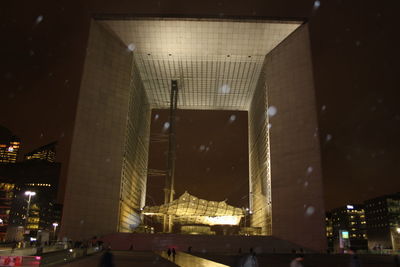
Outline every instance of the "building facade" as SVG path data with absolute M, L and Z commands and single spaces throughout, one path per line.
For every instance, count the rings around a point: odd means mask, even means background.
M 14 163 L 17 161 L 18 153 L 20 149 L 21 145 L 21 141 L 18 137 L 14 135 L 6 128 L 2 126 L 0 126 L 0 164 Z
M 368 244 L 369 249 L 373 250 L 384 249 L 396 250 L 400 249 L 400 193 L 390 195 L 386 195 L 365 201 L 365 210 L 367 226 Z
M 0 241 L 3 242 L 7 239 L 6 238 L 7 229 L 10 223 L 10 217 L 12 205 L 14 198 L 14 192 L 15 186 L 14 184 L 6 183 L 0 183 Z
M 53 223 L 61 224 L 61 206 L 57 201 L 58 188 L 61 164 L 44 161 L 27 161 L 9 164 L 5 164 L 0 167 L 0 194 L 5 197 L 1 199 L 0 217 L 3 221 L 3 225 L 2 230 L 3 240 L 8 241 L 22 240 L 24 231 L 28 229 L 30 237 L 35 238 L 40 231 L 46 231 L 52 234 L 51 237 L 55 237 Z M 30 197 L 25 194 L 28 191 L 35 193 Z M 29 202 L 29 211 L 28 208 L 28 200 Z
M 223 19 L 134 17 L 121 17 L 117 16 L 99 16 L 91 20 L 80 90 L 68 169 L 61 234 L 72 239 L 95 236 L 117 232 L 130 232 L 141 223 L 140 211 L 145 203 L 150 113 L 153 108 L 168 108 L 171 80 L 177 80 L 180 89 L 178 107 L 190 109 L 248 110 L 249 130 L 249 175 L 251 226 L 261 228 L 261 235 L 271 235 L 294 242 L 310 249 L 325 251 L 325 227 L 320 162 L 320 155 L 308 27 L 302 21 L 290 20 Z
M 328 241 L 331 240 L 333 247 L 333 251 L 339 252 L 347 248 L 353 248 L 359 250 L 367 250 L 368 248 L 367 234 L 365 212 L 363 205 L 347 205 L 333 210 L 329 213 L 329 217 L 327 217 L 328 225 L 331 225 L 331 233 L 328 237 Z M 347 244 L 344 244 L 343 241 L 344 235 L 346 240 Z
M 24 155 L 24 160 L 42 160 L 50 162 L 55 162 L 56 160 L 56 148 L 57 142 L 53 142 L 48 144 L 34 150 Z

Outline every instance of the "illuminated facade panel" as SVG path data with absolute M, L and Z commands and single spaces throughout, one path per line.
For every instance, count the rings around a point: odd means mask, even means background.
M 270 128 L 269 133 L 272 216 L 272 235 L 316 250 L 324 251 L 326 247 L 325 228 L 325 217 L 321 167 L 320 160 L 320 152 L 313 70 L 310 47 L 308 25 L 304 24 L 291 34 L 266 56 L 265 67 L 268 107 L 275 107 L 276 114 L 269 117 Z
M 18 138 L 14 137 L 8 142 L 5 142 L 1 144 L 0 145 L 0 163 L 15 163 L 17 160 L 18 154 L 21 144 L 20 140 Z
M 265 65 L 260 75 L 250 108 L 248 113 L 249 121 L 249 164 L 250 180 L 249 187 L 251 219 L 251 226 L 261 228 L 261 233 L 265 235 L 272 235 L 272 216 L 271 193 L 270 159 L 269 142 L 269 129 L 270 127 L 268 115 L 268 104 Z
M 131 232 L 140 224 L 141 220 L 139 213 L 140 209 L 144 207 L 147 178 L 148 152 L 149 141 L 148 138 L 150 130 L 150 121 L 151 111 L 135 62 L 132 62 L 132 69 L 130 89 L 129 106 L 125 139 L 125 150 L 123 158 L 121 192 L 119 230 L 121 232 Z
M 177 79 L 180 83 L 178 107 L 182 109 L 225 110 L 248 110 L 265 56 L 269 52 L 300 25 L 300 21 L 227 20 L 199 19 L 138 18 L 129 20 L 117 20 L 113 19 L 98 21 L 119 37 L 129 49 L 133 50 L 147 96 L 152 108 L 169 108 L 170 87 L 170 80 Z
M 50 162 L 55 162 L 56 158 L 56 148 L 57 142 L 53 142 L 51 143 L 36 149 L 24 155 L 24 159 L 27 160 L 42 160 Z
M 125 180 L 136 179 L 124 162 L 129 156 L 130 143 L 138 140 L 126 140 L 136 134 L 127 129 L 134 119 L 129 112 L 129 104 L 135 96 L 132 92 L 132 77 L 133 73 L 132 62 L 133 57 L 124 44 L 112 34 L 92 20 L 78 103 L 68 169 L 68 173 L 60 235 L 70 237 L 76 240 L 105 233 L 115 232 L 120 230 L 121 213 L 125 210 L 140 207 L 131 207 L 135 200 L 127 200 L 128 196 L 124 191 L 130 184 Z M 121 200 L 122 196 L 124 200 L 124 206 Z

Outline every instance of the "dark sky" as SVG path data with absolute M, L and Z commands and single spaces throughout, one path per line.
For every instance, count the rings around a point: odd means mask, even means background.
M 231 111 L 217 111 L 179 110 L 177 114 L 176 129 L 176 166 L 175 183 L 176 197 L 180 196 L 185 190 L 198 197 L 207 199 L 220 201 L 228 199 L 228 203 L 239 207 L 248 206 L 248 163 L 247 112 Z M 166 155 L 168 148 L 168 143 L 150 142 L 149 168 L 153 169 L 166 170 Z M 163 190 L 165 182 L 164 177 L 149 177 L 148 184 L 148 191 L 150 195 L 149 204 L 153 201 L 157 204 L 162 204 L 164 199 Z M 168 120 L 169 110 L 153 110 L 151 133 L 167 133 L 163 126 Z
M 399 74 L 398 27 L 396 1 L 308 0 L 244 1 L 229 0 L 179 1 L 170 0 L 126 1 L 21 1 L 16 0 L 3 3 L 0 12 L 1 45 L 0 54 L 0 124 L 5 125 L 23 139 L 23 153 L 55 140 L 59 140 L 58 159 L 67 166 L 70 142 L 83 61 L 90 15 L 99 13 L 142 14 L 184 14 L 196 16 L 208 15 L 219 16 L 303 17 L 309 20 L 321 138 L 323 174 L 327 209 L 351 202 L 356 202 L 385 193 L 400 191 L 400 164 L 398 154 L 400 147 L 400 116 L 398 78 Z M 190 113 L 180 115 L 178 159 L 187 159 L 189 163 L 178 163 L 178 175 L 182 177 L 182 182 L 177 189 L 178 193 L 190 186 L 183 184 L 189 176 L 197 182 L 189 191 L 203 198 L 203 191 L 195 185 L 205 184 L 203 179 L 235 179 L 232 187 L 224 191 L 226 196 L 216 195 L 210 191 L 210 198 L 226 198 L 230 201 L 239 201 L 233 197 L 243 194 L 234 186 L 239 186 L 247 173 L 247 163 L 240 160 L 243 155 L 238 146 L 247 138 L 242 133 L 247 131 L 243 115 L 238 113 L 236 123 L 227 124 L 229 113 Z M 199 152 L 197 147 L 213 142 L 208 152 Z M 160 157 L 162 152 L 151 149 L 152 157 Z M 185 168 L 196 170 L 196 175 L 186 172 Z M 160 130 L 159 122 L 155 122 L 154 129 Z M 234 150 L 226 151 L 228 145 Z M 160 121 L 165 116 L 160 113 Z M 220 175 L 222 171 L 230 175 Z M 218 192 L 218 188 L 210 188 Z M 198 138 L 192 137 L 199 133 Z

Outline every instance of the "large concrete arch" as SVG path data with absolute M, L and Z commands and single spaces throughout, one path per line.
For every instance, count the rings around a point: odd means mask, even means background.
M 324 214 L 318 144 L 314 91 L 307 25 L 297 21 L 141 18 L 124 19 L 92 20 L 80 90 L 68 171 L 61 235 L 76 239 L 117 232 L 129 232 L 140 223 L 140 210 L 145 204 L 150 109 L 168 107 L 168 98 L 171 79 L 177 79 L 182 89 L 178 104 L 179 108 L 204 109 L 247 110 L 249 115 L 250 194 L 252 214 L 252 225 L 261 228 L 264 235 L 274 235 L 312 249 L 320 250 L 324 248 Z M 266 113 L 270 106 L 276 107 L 278 111 L 276 115 Z

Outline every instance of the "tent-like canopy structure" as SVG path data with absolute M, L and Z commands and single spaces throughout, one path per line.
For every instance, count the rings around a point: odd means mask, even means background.
M 160 220 L 162 219 L 164 215 L 172 215 L 173 217 L 174 223 L 185 224 L 221 225 L 239 225 L 241 218 L 245 215 L 242 209 L 229 205 L 224 201 L 219 202 L 200 199 L 186 192 L 177 199 L 167 204 L 159 206 L 146 206 L 143 210 L 143 215 L 154 215 L 159 216 Z

